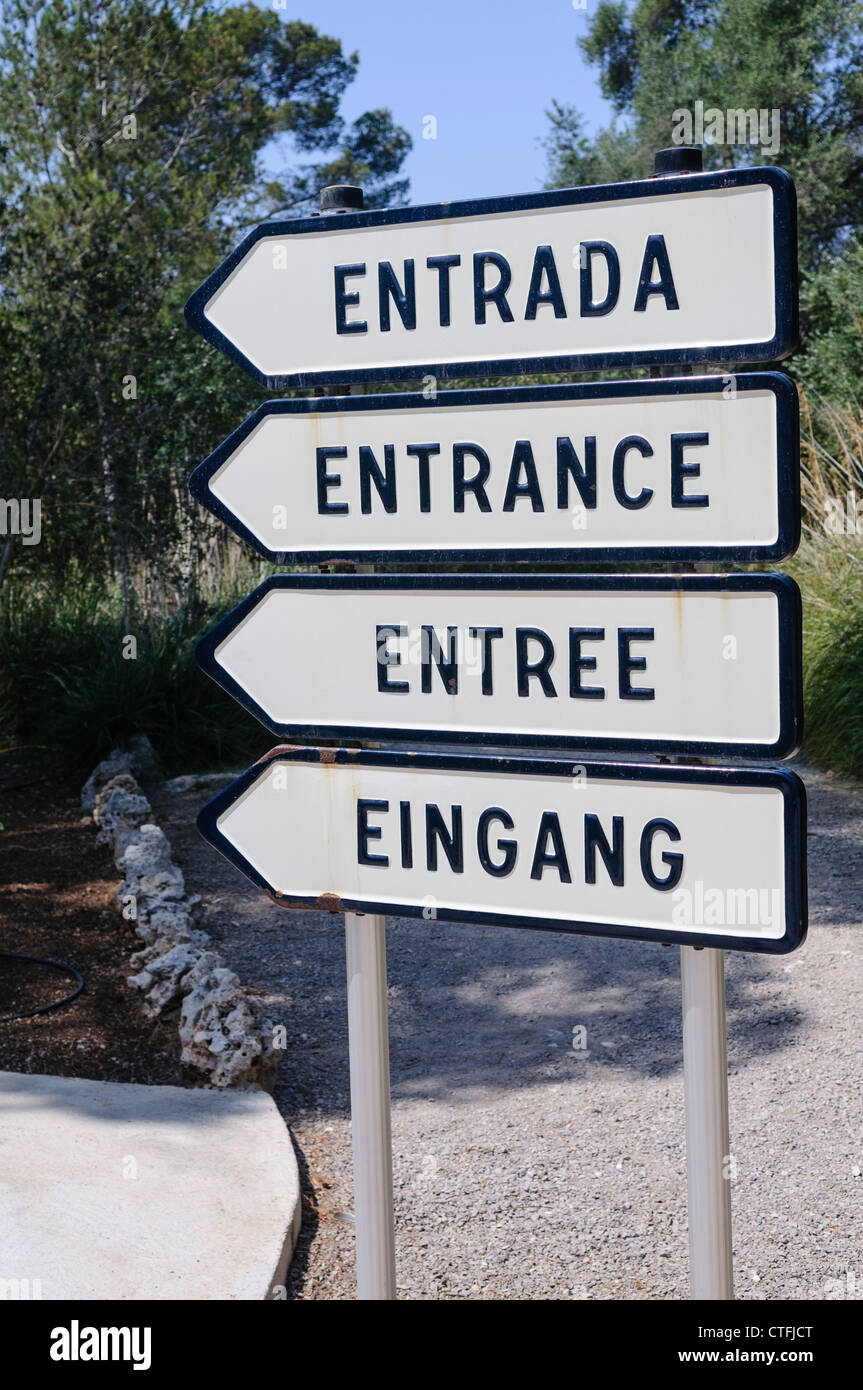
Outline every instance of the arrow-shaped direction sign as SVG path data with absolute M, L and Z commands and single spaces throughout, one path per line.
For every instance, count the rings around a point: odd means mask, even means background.
M 326 558 L 405 562 L 540 559 L 601 562 L 713 559 L 753 562 L 779 560 L 795 550 L 799 536 L 798 414 L 796 389 L 786 375 L 771 373 L 435 393 L 277 400 L 264 404 L 191 475 L 192 495 L 275 563 L 314 563 Z
M 792 181 L 778 168 L 681 175 L 520 196 L 266 223 L 256 228 L 193 295 L 185 308 L 189 323 L 270 389 L 362 381 L 581 370 L 658 363 L 773 362 L 793 351 L 797 339 L 795 198 Z
M 780 953 L 799 947 L 806 933 L 805 792 L 799 777 L 787 770 L 689 768 L 417 754 L 293 748 L 272 751 L 202 810 L 197 821 L 203 836 L 250 878 L 287 906 L 394 914 Z
M 330 576 L 276 575 L 267 580 L 199 643 L 198 659 L 203 669 L 274 732 L 289 739 L 442 739 L 483 744 L 601 748 L 782 757 L 794 750 L 801 731 L 799 590 L 783 575 L 747 574 L 724 576 Z

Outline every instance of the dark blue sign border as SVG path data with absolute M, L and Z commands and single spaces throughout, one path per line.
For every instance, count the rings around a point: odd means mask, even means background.
M 742 563 L 771 563 L 793 555 L 800 541 L 799 408 L 796 388 L 788 376 L 778 372 L 764 372 L 615 382 L 509 387 L 439 392 L 431 400 L 416 392 L 344 397 L 292 398 L 265 402 L 192 472 L 189 485 L 192 496 L 269 561 L 276 564 L 321 564 L 333 560 L 383 564 L 549 562 L 574 563 L 636 563 L 658 561 L 724 561 Z M 770 390 L 776 399 L 778 479 L 777 539 L 772 543 L 748 545 L 645 545 L 545 547 L 498 547 L 479 550 L 442 545 L 431 550 L 390 548 L 373 550 L 332 547 L 316 550 L 270 550 L 209 489 L 210 480 L 266 417 L 277 415 L 306 415 L 463 407 L 487 408 L 498 405 L 541 402 L 598 401 L 639 397 L 709 395 L 721 390 L 727 379 L 738 394 Z M 285 459 L 285 469 L 297 467 L 299 460 Z M 753 460 L 753 474 L 760 466 L 760 460 Z
M 439 908 L 437 919 L 461 923 L 533 929 L 583 935 L 666 942 L 783 955 L 802 945 L 807 932 L 806 795 L 803 781 L 789 769 L 740 769 L 595 763 L 584 763 L 588 785 L 592 779 L 716 786 L 778 787 L 784 800 L 784 837 L 786 925 L 784 936 L 775 940 L 733 937 L 704 932 L 640 928 L 629 925 L 584 922 Z M 422 917 L 424 905 L 369 901 L 324 894 L 319 900 L 277 892 L 221 833 L 218 818 L 236 802 L 269 764 L 279 761 L 324 763 L 348 767 L 356 766 L 425 769 L 437 771 L 503 773 L 572 779 L 572 761 L 302 748 L 274 748 L 202 809 L 196 821 L 202 837 L 281 906 L 319 910 Z
M 268 578 L 197 644 L 196 655 L 200 667 L 266 727 L 281 738 L 307 740 L 383 739 L 393 741 L 440 742 L 527 748 L 593 749 L 709 756 L 785 758 L 794 752 L 802 738 L 803 716 L 802 685 L 802 607 L 798 585 L 784 574 L 719 575 L 452 575 L 275 575 Z M 490 733 L 433 728 L 419 730 L 376 725 L 276 724 L 247 692 L 216 662 L 215 650 L 271 590 L 303 588 L 341 592 L 404 590 L 461 590 L 504 593 L 554 591 L 585 592 L 773 592 L 778 602 L 780 670 L 780 731 L 775 744 L 663 739 Z M 342 680 L 337 653 L 327 657 L 334 681 Z M 318 653 L 303 653 L 298 660 L 313 661 Z
M 343 213 L 264 223 L 255 228 L 190 297 L 184 309 L 188 324 L 269 390 L 301 389 L 312 386 L 414 380 L 431 374 L 439 380 L 621 368 L 641 365 L 775 362 L 793 353 L 798 342 L 796 194 L 792 180 L 782 168 L 766 167 L 677 175 L 521 195 L 364 212 Z M 773 192 L 773 225 L 775 336 L 763 342 L 614 352 L 590 352 L 469 361 L 301 372 L 267 377 L 204 316 L 206 304 L 261 238 L 328 233 L 332 230 L 364 229 L 557 207 L 596 204 L 625 199 L 653 198 L 714 189 L 736 188 L 765 183 Z

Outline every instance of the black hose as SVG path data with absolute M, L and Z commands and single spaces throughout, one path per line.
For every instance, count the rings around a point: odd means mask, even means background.
M 72 1002 L 82 991 L 84 987 L 84 980 L 82 975 L 73 967 L 44 958 L 34 957 L 27 955 L 0 950 L 0 963 L 4 959 L 15 959 L 34 963 L 57 970 L 74 978 L 78 982 L 77 987 L 73 992 L 57 1001 L 24 1012 L 5 1015 L 0 1016 L 0 1023 L 26 1018 L 45 1013 Z

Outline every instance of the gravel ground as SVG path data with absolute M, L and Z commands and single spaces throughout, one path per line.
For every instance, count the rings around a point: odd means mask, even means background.
M 678 950 L 660 945 L 390 919 L 387 931 L 399 1296 L 408 1299 L 675 1299 L 689 1296 Z M 733 1186 L 736 1295 L 752 1299 L 863 1297 L 863 1095 L 861 1091 L 863 975 L 863 790 L 807 768 L 810 803 L 810 936 L 801 951 L 786 958 L 727 953 L 731 1133 L 737 1173 Z M 227 776 L 181 793 L 168 786 L 152 799 L 192 890 L 206 897 L 206 928 L 241 979 L 260 988 L 288 1039 L 275 1096 L 294 1138 L 306 1179 L 306 1218 L 288 1289 L 290 1298 L 343 1299 L 355 1297 L 344 950 L 341 918 L 276 908 L 197 837 L 193 815 Z M 587 1028 L 587 1053 L 572 1049 L 573 1027 Z

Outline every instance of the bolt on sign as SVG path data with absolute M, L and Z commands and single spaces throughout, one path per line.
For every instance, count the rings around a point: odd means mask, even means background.
M 189 485 L 194 496 L 273 563 L 304 563 L 334 558 L 374 562 L 552 560 L 606 563 L 706 559 L 770 562 L 794 552 L 799 538 L 799 427 L 796 389 L 786 375 L 768 372 L 660 380 L 439 392 L 431 400 L 418 393 L 280 400 L 265 403 L 194 471 Z
M 795 750 L 801 731 L 800 598 L 795 582 L 778 574 L 725 576 L 408 576 L 336 576 L 280 575 L 269 578 L 205 638 L 198 647 L 199 665 L 275 733 L 289 739 L 431 739 L 508 745 L 604 748 L 783 757 Z
M 798 328 L 795 295 L 796 227 L 793 183 L 783 171 L 770 168 L 668 176 L 626 183 L 419 207 L 266 223 L 256 228 L 191 297 L 185 309 L 189 323 L 271 390 L 340 383 L 569 371 L 651 364 L 779 361 L 795 349 Z
M 624 765 L 414 753 L 364 752 L 293 747 L 273 750 L 206 806 L 197 819 L 203 837 L 284 906 L 412 916 L 782 953 L 800 946 L 806 931 L 805 792 L 792 771 Z

